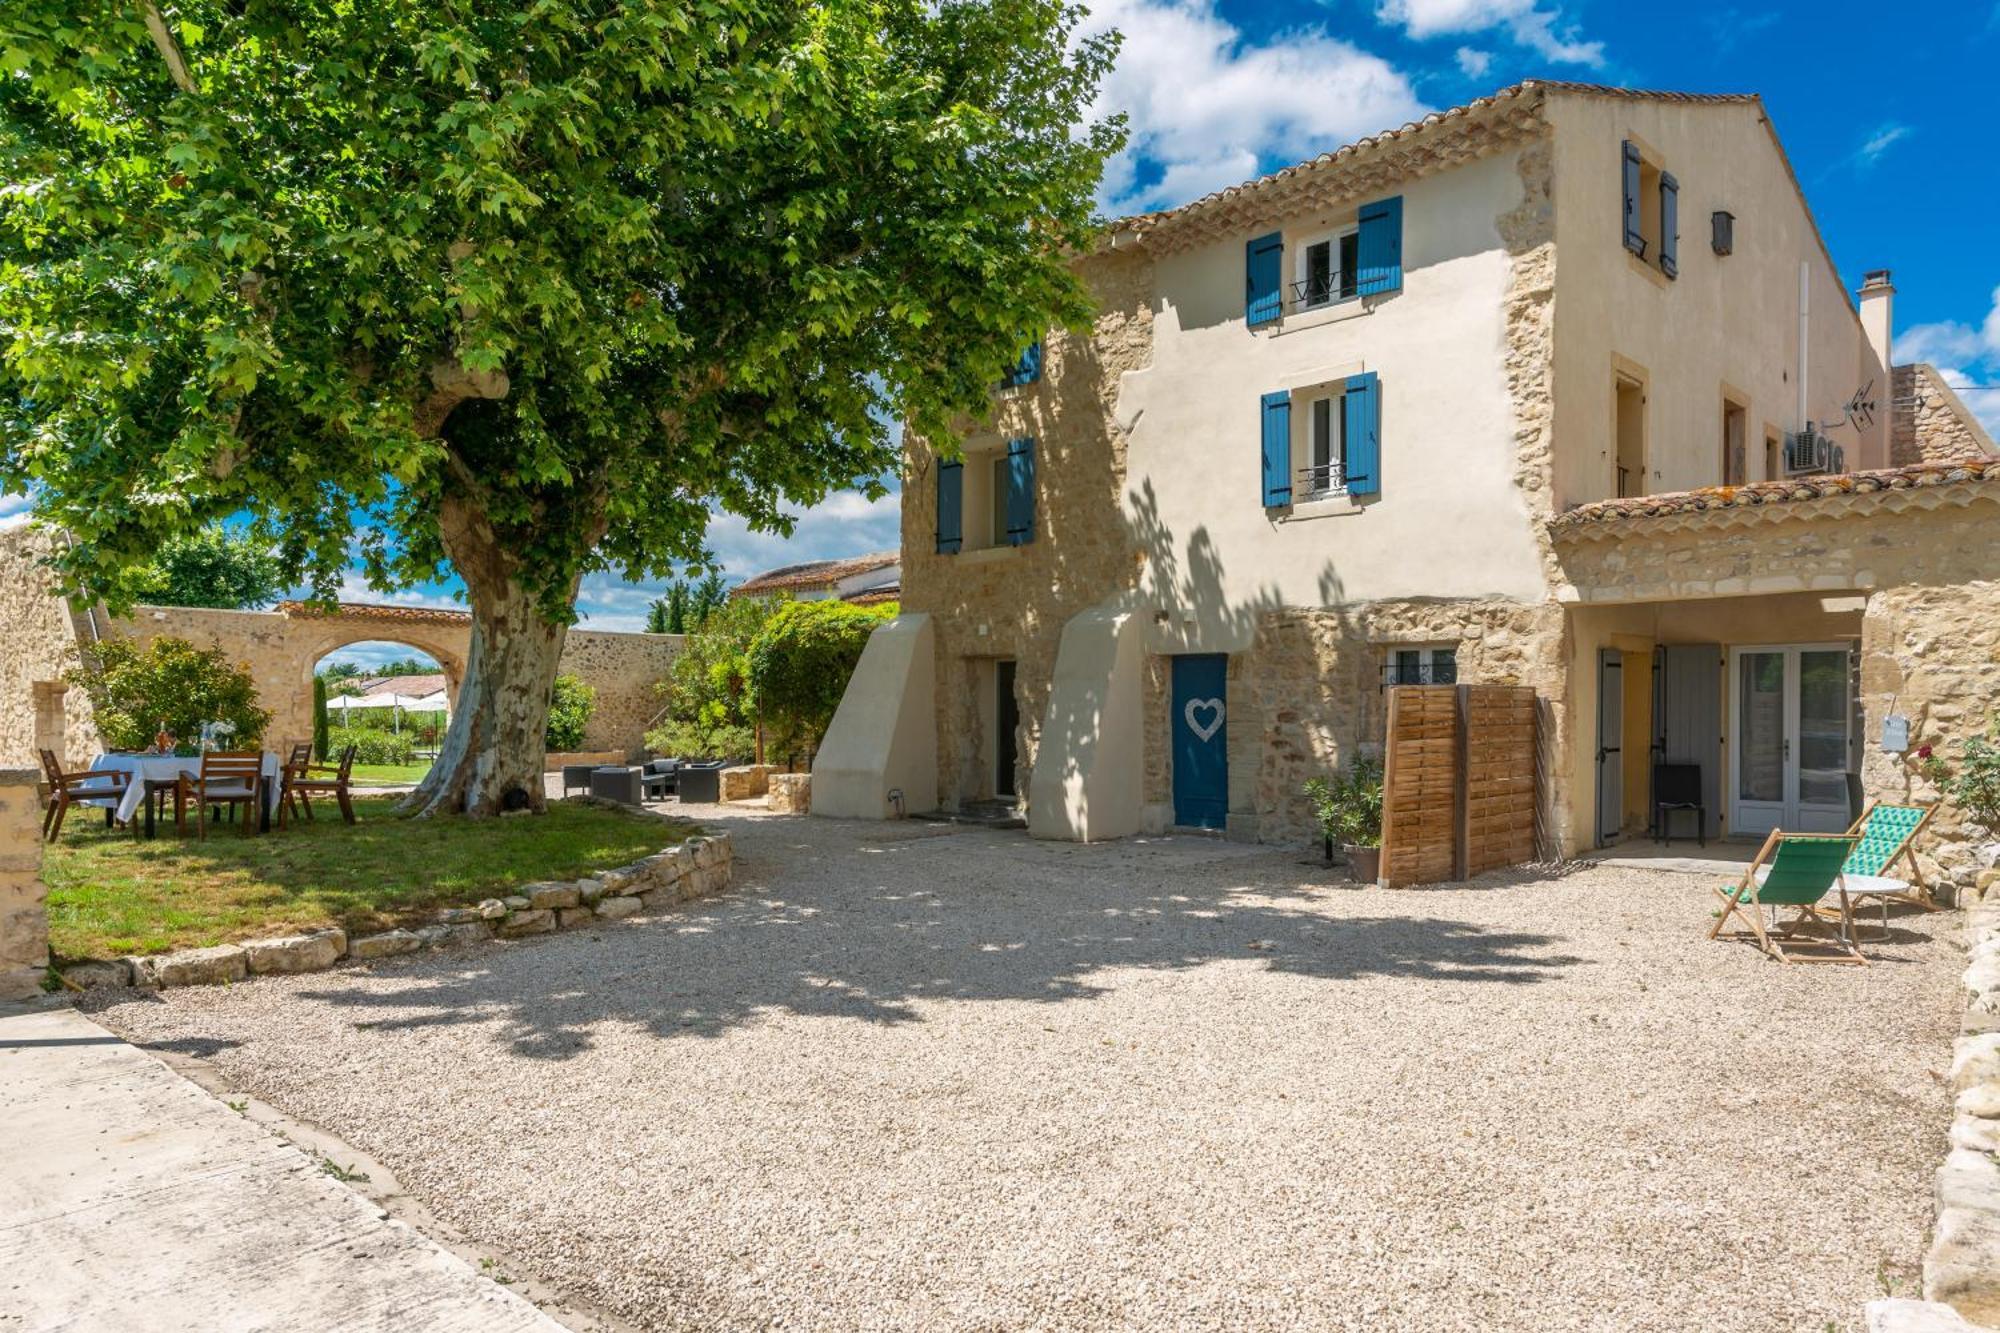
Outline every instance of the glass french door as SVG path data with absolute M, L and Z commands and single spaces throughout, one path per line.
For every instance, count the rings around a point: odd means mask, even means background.
M 1839 832 L 1850 824 L 1847 776 L 1853 708 L 1848 646 L 1841 644 L 1739 647 L 1731 650 L 1731 831 L 1740 834 L 1762 834 L 1776 828 L 1797 832 Z

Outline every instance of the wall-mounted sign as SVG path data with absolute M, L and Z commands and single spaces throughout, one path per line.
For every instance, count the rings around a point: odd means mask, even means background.
M 1884 752 L 1895 753 L 1906 753 L 1910 747 L 1910 721 L 1907 716 L 1899 714 L 1889 714 L 1884 718 L 1882 726 L 1881 748 Z

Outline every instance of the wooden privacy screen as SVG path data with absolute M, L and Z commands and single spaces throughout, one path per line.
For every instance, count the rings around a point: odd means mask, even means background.
M 1422 884 L 1457 879 L 1533 859 L 1536 845 L 1537 759 L 1537 700 L 1532 688 L 1488 685 L 1398 686 L 1390 688 L 1385 756 L 1382 879 L 1390 885 Z

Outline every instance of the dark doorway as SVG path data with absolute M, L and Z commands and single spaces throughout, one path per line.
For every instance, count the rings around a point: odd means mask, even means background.
M 998 797 L 1013 797 L 1017 795 L 1016 777 L 1017 755 L 1016 737 L 1019 715 L 1016 693 L 1016 663 L 1012 660 L 1000 660 L 995 663 L 995 686 L 996 704 L 995 737 L 996 769 L 994 791 Z

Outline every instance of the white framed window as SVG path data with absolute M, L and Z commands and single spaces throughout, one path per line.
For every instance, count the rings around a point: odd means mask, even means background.
M 1293 308 L 1301 310 L 1316 309 L 1354 298 L 1358 295 L 1358 226 L 1350 225 L 1327 234 L 1307 239 L 1297 250 L 1297 270 L 1292 290 Z
M 1332 391 L 1309 397 L 1305 404 L 1305 437 L 1302 444 L 1297 492 L 1308 499 L 1342 494 L 1346 491 L 1345 469 L 1347 458 L 1347 415 L 1344 409 L 1344 392 Z
M 1457 683 L 1456 645 L 1401 646 L 1389 647 L 1385 653 L 1384 680 L 1387 685 L 1448 685 Z

